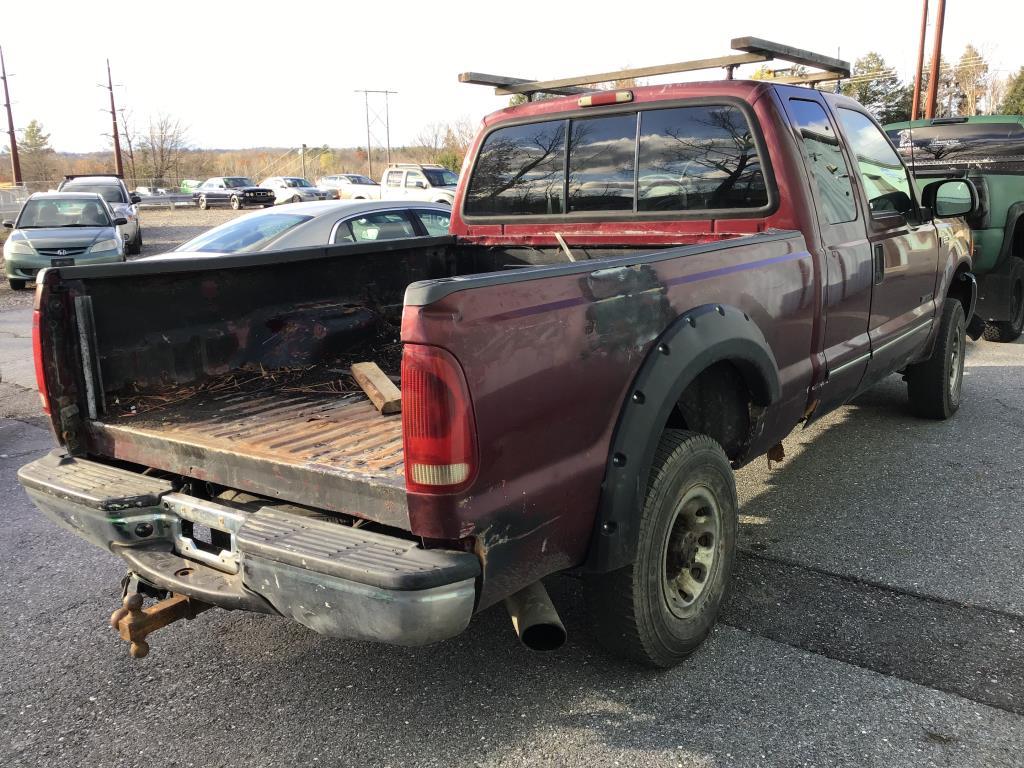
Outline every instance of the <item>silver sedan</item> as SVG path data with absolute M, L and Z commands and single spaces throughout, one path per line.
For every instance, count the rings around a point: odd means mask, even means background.
M 220 225 L 186 242 L 174 251 L 149 258 L 164 259 L 271 251 L 305 247 L 364 243 L 404 238 L 447 236 L 451 212 L 450 206 L 430 203 L 383 201 L 323 201 L 282 205 L 247 214 Z

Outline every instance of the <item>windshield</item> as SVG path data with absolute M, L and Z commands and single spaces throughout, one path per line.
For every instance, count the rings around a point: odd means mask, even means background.
M 123 203 L 127 202 L 124 198 L 120 187 L 116 185 L 86 184 L 69 184 L 64 186 L 64 191 L 70 191 L 86 193 L 98 193 L 107 203 Z
M 224 180 L 226 188 L 238 188 L 255 186 L 249 178 L 243 177 L 226 177 Z
M 289 177 L 285 179 L 287 187 L 313 187 L 312 183 L 303 178 Z
M 910 128 L 889 128 L 886 132 L 909 165 L 912 152 L 914 165 L 995 164 L 1011 164 L 1024 167 L 1024 126 L 1018 123 L 957 123 L 933 125 Z
M 30 199 L 24 205 L 15 227 L 21 229 L 73 227 L 104 227 L 111 226 L 111 221 L 104 206 L 98 200 L 66 199 Z
M 458 182 L 458 176 L 449 170 L 445 169 L 424 169 L 424 173 L 427 177 L 431 185 L 435 187 L 442 186 L 456 186 Z
M 378 185 L 377 182 L 365 176 L 359 175 L 350 175 L 346 177 L 350 182 L 354 184 L 367 185 Z
M 285 232 L 311 219 L 311 216 L 279 213 L 262 213 L 257 215 L 234 220 L 221 225 L 183 244 L 174 250 L 225 253 L 234 253 L 258 251 Z

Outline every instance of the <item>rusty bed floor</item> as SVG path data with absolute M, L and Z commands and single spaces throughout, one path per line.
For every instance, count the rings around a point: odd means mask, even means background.
M 235 392 L 195 398 L 139 415 L 108 415 L 90 424 L 89 433 L 93 449 L 98 453 L 202 479 L 340 511 L 362 512 L 351 506 L 371 499 L 401 506 L 390 512 L 404 515 L 404 477 L 401 414 L 382 416 L 361 392 L 331 393 L 262 392 Z M 318 477 L 311 483 L 310 473 Z

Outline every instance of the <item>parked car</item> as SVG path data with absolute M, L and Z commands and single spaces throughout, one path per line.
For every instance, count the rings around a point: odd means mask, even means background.
M 983 335 L 988 341 L 1015 342 L 1024 332 L 1024 115 L 988 115 L 983 116 L 926 119 L 887 125 L 885 129 L 918 180 L 925 183 L 945 178 L 969 178 L 979 189 L 981 205 L 977 214 L 969 219 L 974 241 L 974 272 L 978 280 L 978 318 L 987 322 Z
M 350 199 L 359 200 L 364 199 L 371 200 L 380 199 L 381 190 L 379 183 L 366 176 L 359 174 L 338 174 L 321 177 L 317 182 L 318 186 L 338 190 L 340 199 Z
M 458 180 L 458 175 L 439 165 L 401 164 L 390 164 L 384 174 L 380 186 L 380 199 L 403 199 L 422 200 L 452 205 Z
M 128 563 L 125 604 L 111 617 L 137 656 L 147 653 L 144 629 L 213 605 L 282 615 L 326 635 L 407 645 L 440 641 L 464 631 L 474 613 L 505 600 L 522 641 L 533 648 L 556 648 L 565 635 L 541 579 L 570 568 L 583 581 L 595 634 L 613 652 L 649 665 L 668 667 L 688 656 L 710 632 L 730 579 L 739 523 L 733 470 L 769 452 L 779 460 L 782 440 L 896 371 L 904 372 L 912 411 L 925 418 L 948 419 L 962 403 L 965 330 L 976 300 L 966 216 L 976 212 L 976 191 L 968 179 L 941 179 L 918 190 L 886 135 L 863 106 L 840 95 L 767 81 L 727 81 L 639 87 L 600 98 L 543 99 L 489 115 L 469 152 L 446 238 L 308 248 L 179 263 L 141 261 L 109 273 L 75 267 L 49 270 L 37 300 L 35 356 L 41 392 L 61 447 L 21 469 L 19 479 L 42 511 Z M 401 382 L 401 415 L 380 413 L 349 377 L 353 363 L 368 361 Z M 73 307 L 88 302 L 97 335 L 82 336 Z M 652 179 L 643 197 L 631 179 Z
M 70 193 L 49 192 L 32 194 L 25 203 L 15 221 L 5 220 L 2 226 L 13 229 L 3 246 L 4 270 L 11 290 L 22 290 L 43 268 L 81 264 L 99 264 L 125 261 L 125 242 L 119 229 L 127 225 L 127 219 L 115 215 L 110 206 L 99 193 Z
M 141 198 L 136 194 L 130 193 L 122 179 L 115 175 L 87 175 L 67 175 L 58 187 L 58 191 L 93 193 L 100 194 L 109 205 L 115 217 L 126 219 L 127 223 L 119 229 L 126 240 L 126 252 L 130 255 L 142 253 L 143 239 L 138 204 Z
M 201 210 L 218 205 L 227 205 L 236 210 L 248 207 L 268 207 L 274 204 L 275 198 L 273 190 L 256 186 L 248 177 L 212 177 L 197 187 L 192 194 L 193 200 Z
M 224 223 L 186 242 L 171 252 L 149 257 L 150 261 L 265 251 L 272 251 L 319 246 L 364 243 L 415 237 L 436 237 L 448 235 L 451 207 L 429 203 L 402 204 L 392 201 L 320 201 L 253 212 Z
M 271 177 L 261 182 L 259 186 L 272 190 L 275 195 L 276 204 L 296 203 L 310 201 L 338 199 L 337 191 L 319 188 L 304 178 L 283 176 L 285 177 Z

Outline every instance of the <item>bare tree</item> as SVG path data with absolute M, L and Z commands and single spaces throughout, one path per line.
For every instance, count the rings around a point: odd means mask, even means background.
M 978 104 L 986 89 L 988 77 L 989 67 L 984 54 L 972 45 L 968 44 L 953 71 L 953 78 L 962 97 L 958 110 L 961 115 L 972 116 L 978 113 Z
M 126 109 L 118 110 L 120 117 L 120 131 L 122 143 L 122 153 L 127 162 L 129 177 L 133 183 L 137 183 L 138 176 L 137 171 L 135 150 L 139 142 L 138 136 L 131 111 Z
M 182 155 L 187 148 L 187 130 L 180 121 L 163 113 L 149 119 L 148 130 L 139 138 L 138 146 L 143 174 L 155 185 L 170 177 L 176 177 Z

